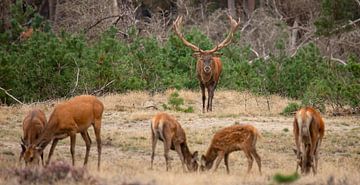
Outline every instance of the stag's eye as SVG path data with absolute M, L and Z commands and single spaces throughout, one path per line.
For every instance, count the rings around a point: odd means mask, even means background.
M 30 162 L 33 161 L 34 157 L 31 157 L 30 160 Z

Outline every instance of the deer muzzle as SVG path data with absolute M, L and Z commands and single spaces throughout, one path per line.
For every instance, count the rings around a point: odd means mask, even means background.
M 211 67 L 209 66 L 205 66 L 204 69 L 205 74 L 206 73 L 210 73 L 211 71 Z

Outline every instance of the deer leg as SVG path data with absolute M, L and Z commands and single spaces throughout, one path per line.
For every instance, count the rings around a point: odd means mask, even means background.
M 184 157 L 181 150 L 180 144 L 175 144 L 175 149 L 179 156 L 182 164 L 183 171 L 186 172 L 185 166 L 184 163 L 185 165 Z
M 207 112 L 211 111 L 210 110 L 211 98 L 212 90 L 211 86 L 209 86 L 207 87 L 208 93 L 208 97 L 207 108 Z
M 43 151 L 40 156 L 41 156 L 42 166 L 44 166 Z
M 248 160 L 248 166 L 247 173 L 251 173 L 250 172 L 252 168 L 253 162 L 253 157 L 252 157 L 250 152 L 248 150 L 244 150 L 244 152 Z
M 201 91 L 202 95 L 203 110 L 203 113 L 205 113 L 205 102 L 206 98 L 205 91 L 205 85 L 200 82 Z
M 150 169 L 153 169 L 153 162 L 155 154 L 156 144 L 157 144 L 158 136 L 154 134 L 153 130 L 152 132 L 152 136 L 151 134 L 152 138 L 152 150 L 151 161 L 151 165 Z
M 51 147 L 49 153 L 48 158 L 46 162 L 46 164 L 47 166 L 50 162 L 50 160 L 53 154 L 55 148 L 59 140 L 60 139 L 54 138 L 56 139 L 53 139 Z
M 72 165 L 75 166 L 75 151 L 76 137 L 76 133 L 71 133 L 69 134 L 70 138 L 70 151 L 72 158 Z
M 165 138 L 163 142 L 164 144 L 164 154 L 166 165 L 166 171 L 168 171 L 171 167 L 170 168 L 169 156 L 169 152 L 171 145 L 171 139 L 169 139 Z
M 315 168 L 317 172 L 318 166 L 319 153 L 319 149 L 321 145 L 321 139 L 319 139 L 317 143 L 317 146 L 315 152 Z
M 101 134 L 100 136 L 101 132 L 101 118 L 99 119 L 95 119 L 95 123 L 93 125 L 94 130 L 96 138 L 98 154 L 98 163 L 97 165 L 99 171 L 100 169 L 100 165 L 101 157 L 102 147 Z
M 83 131 L 85 132 L 81 132 L 81 135 L 86 145 L 86 152 L 84 162 L 84 167 L 87 164 L 90 150 L 91 146 L 91 140 L 87 131 Z
M 211 93 L 210 106 L 210 111 L 212 111 L 212 106 L 214 94 L 215 89 L 216 89 L 217 84 L 215 81 L 214 84 L 211 86 L 210 87 L 211 91 L 210 89 Z M 210 99 L 210 94 L 209 97 Z
M 215 164 L 214 173 L 216 171 L 219 166 L 220 163 L 224 157 L 225 153 L 224 155 L 224 152 L 220 151 L 222 152 L 218 152 L 218 155 L 216 159 Z
M 224 161 L 226 168 L 227 174 L 229 174 L 230 173 L 229 169 L 228 162 L 229 153 L 226 153 L 224 157 Z
M 26 151 L 22 150 L 19 157 L 19 161 L 20 163 L 22 158 L 23 158 L 25 152 Z
M 261 176 L 262 173 L 261 168 L 261 159 L 257 152 L 255 148 L 251 151 L 252 156 L 255 158 L 255 159 L 258 166 L 258 168 Z

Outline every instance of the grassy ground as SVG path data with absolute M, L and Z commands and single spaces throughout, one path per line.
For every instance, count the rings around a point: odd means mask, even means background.
M 162 110 L 162 104 L 167 102 L 167 98 L 172 91 L 151 96 L 143 92 L 134 92 L 125 94 L 100 97 L 105 106 L 105 112 L 103 118 L 102 134 L 103 144 L 101 171 L 96 170 L 97 155 L 93 129 L 89 132 L 93 142 L 90 154 L 90 163 L 87 169 L 90 175 L 97 179 L 96 183 L 103 184 L 171 184 L 177 185 L 192 184 L 273 184 L 272 177 L 275 173 L 292 174 L 295 170 L 295 156 L 292 150 L 294 145 L 292 130 L 292 118 L 278 115 L 290 101 L 277 96 L 263 97 L 257 97 L 247 93 L 239 93 L 231 91 L 219 91 L 215 93 L 213 112 L 205 114 L 201 113 L 200 93 L 188 91 L 179 91 L 180 96 L 184 98 L 186 106 L 194 106 L 195 113 L 168 112 L 175 115 L 186 131 L 189 146 L 191 151 L 197 150 L 201 154 L 205 153 L 214 132 L 223 127 L 237 123 L 253 124 L 263 134 L 257 145 L 258 151 L 262 159 L 263 175 L 260 176 L 255 162 L 251 174 L 246 174 L 247 162 L 243 152 L 236 152 L 231 154 L 229 159 L 231 175 L 227 175 L 223 163 L 216 172 L 198 173 L 182 173 L 179 159 L 175 152 L 170 152 L 172 168 L 169 172 L 165 172 L 165 165 L 162 142 L 158 142 L 155 160 L 155 170 L 149 170 L 151 149 L 150 144 L 150 118 L 157 112 Z M 326 130 L 320 154 L 320 164 L 319 174 L 315 176 L 311 175 L 302 177 L 294 184 L 360 184 L 360 118 L 355 116 L 339 117 L 330 117 L 325 115 Z M 22 133 L 22 120 L 28 110 L 34 107 L 42 108 L 48 117 L 55 106 L 60 100 L 20 106 L 0 107 L 0 169 L 19 168 L 24 165 L 17 162 L 20 150 L 19 140 Z M 69 139 L 65 139 L 58 144 L 54 154 L 53 160 L 63 160 L 70 163 Z M 82 167 L 85 152 L 85 146 L 83 140 L 78 136 L 76 150 L 76 167 Z M 9 177 L 0 172 L 0 184 L 18 184 L 16 177 Z M 58 184 L 66 183 L 81 184 L 81 182 L 67 182 L 59 181 Z M 49 147 L 47 147 L 45 153 L 47 157 Z M 156 106 L 159 110 L 152 108 Z

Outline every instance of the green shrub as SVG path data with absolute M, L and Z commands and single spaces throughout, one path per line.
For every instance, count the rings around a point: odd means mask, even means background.
M 301 108 L 302 107 L 298 104 L 293 102 L 294 103 L 289 103 L 283 110 L 281 114 L 284 115 L 291 115 L 295 112 Z
M 172 93 L 171 93 L 167 103 L 162 105 L 165 110 L 171 110 L 183 112 L 187 113 L 191 113 L 194 112 L 193 108 L 192 106 L 186 107 L 184 107 L 184 99 L 181 97 L 180 97 L 178 92 L 176 91 Z
M 296 172 L 290 175 L 284 175 L 280 173 L 278 173 L 273 176 L 273 180 L 277 183 L 281 184 L 286 183 L 290 183 L 294 182 L 300 178 L 300 175 Z

